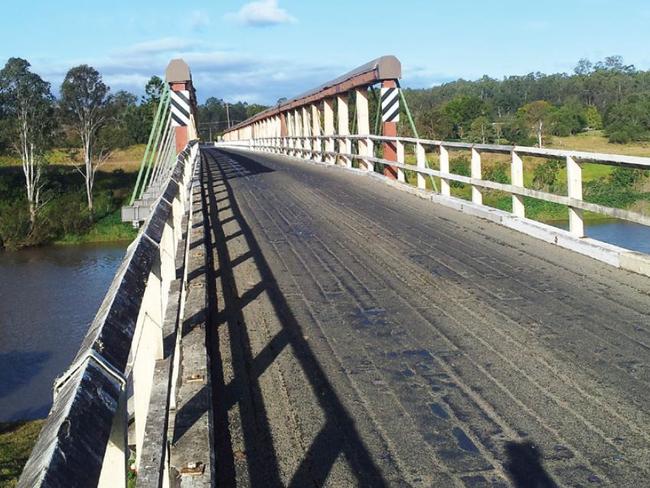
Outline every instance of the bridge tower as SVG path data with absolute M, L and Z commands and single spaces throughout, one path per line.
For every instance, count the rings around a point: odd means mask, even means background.
M 185 61 L 181 59 L 173 59 L 169 64 L 166 70 L 165 75 L 166 81 L 169 85 L 171 97 L 171 124 L 174 130 L 175 138 L 176 154 L 180 153 L 185 148 L 189 141 L 197 139 L 197 126 L 195 118 L 197 106 L 195 92 L 189 67 Z

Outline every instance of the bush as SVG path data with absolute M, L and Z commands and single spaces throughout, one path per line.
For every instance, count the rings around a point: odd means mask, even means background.
M 450 161 L 450 172 L 457 175 L 470 177 L 471 171 L 470 161 L 465 157 L 458 157 Z M 465 184 L 455 181 L 450 182 L 450 187 L 459 188 Z
M 509 173 L 508 166 L 504 164 L 497 164 L 487 169 L 483 175 L 483 179 L 499 183 L 506 184 L 510 184 L 510 178 Z
M 621 188 L 630 188 L 638 182 L 644 175 L 642 170 L 629 168 L 617 167 L 611 172 L 610 176 L 611 184 L 616 187 Z
M 550 192 L 554 192 L 557 188 L 559 172 L 563 165 L 562 161 L 556 160 L 549 160 L 535 167 L 533 175 L 532 185 L 534 189 Z
M 0 247 L 4 247 L 10 249 L 16 249 L 27 245 L 29 238 L 30 228 L 29 211 L 26 204 L 22 202 L 15 202 L 0 206 Z
M 611 143 L 623 143 L 648 139 L 650 136 L 650 94 L 635 94 L 612 106 L 606 115 L 604 123 L 606 133 Z

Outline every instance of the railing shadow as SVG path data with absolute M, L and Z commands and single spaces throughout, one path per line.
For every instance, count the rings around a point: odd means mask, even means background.
M 255 487 L 282 486 L 278 462 L 259 378 L 288 345 L 292 351 L 311 386 L 325 416 L 325 422 L 309 449 L 304 453 L 289 486 L 323 486 L 337 458 L 343 455 L 350 464 L 360 486 L 386 486 L 385 481 L 366 448 L 353 420 L 341 402 L 304 336 L 300 325 L 293 314 L 238 205 L 230 181 L 235 178 L 270 172 L 269 168 L 241 155 L 227 156 L 218 151 L 207 150 L 204 159 L 204 188 L 207 192 L 208 218 L 212 235 L 205 241 L 212 241 L 219 263 L 218 276 L 223 294 L 222 312 L 217 312 L 213 300 L 209 314 L 211 322 L 209 342 L 211 348 L 212 378 L 214 401 L 214 420 L 218 486 L 234 486 L 236 482 L 236 470 L 229 430 L 228 412 L 237 403 L 241 413 L 242 430 L 251 485 Z M 243 314 L 244 307 L 262 293 L 267 294 L 282 329 L 255 358 Z M 230 237 L 225 234 L 223 224 L 235 220 L 251 252 L 246 256 L 252 260 L 261 276 L 260 282 L 240 297 L 233 267 L 242 260 L 230 258 L 227 242 Z M 226 385 L 221 364 L 218 335 L 225 326 L 230 337 L 234 379 Z M 226 200 L 231 216 L 223 216 L 226 208 L 218 206 Z M 214 297 L 214 284 L 208 286 L 208 296 Z

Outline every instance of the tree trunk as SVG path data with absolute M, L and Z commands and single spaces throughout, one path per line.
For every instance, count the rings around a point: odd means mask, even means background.
M 91 135 L 87 132 L 84 143 L 85 182 L 88 208 L 91 221 L 93 217 L 93 190 L 94 174 L 91 156 L 91 152 L 90 139 Z

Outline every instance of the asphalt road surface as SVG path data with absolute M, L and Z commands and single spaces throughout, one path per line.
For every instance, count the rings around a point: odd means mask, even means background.
M 650 368 L 650 280 L 398 191 L 373 178 L 275 155 L 211 149 L 202 150 L 203 205 L 210 253 L 209 287 L 214 428 L 218 486 L 383 486 L 452 487 L 650 486 Z

